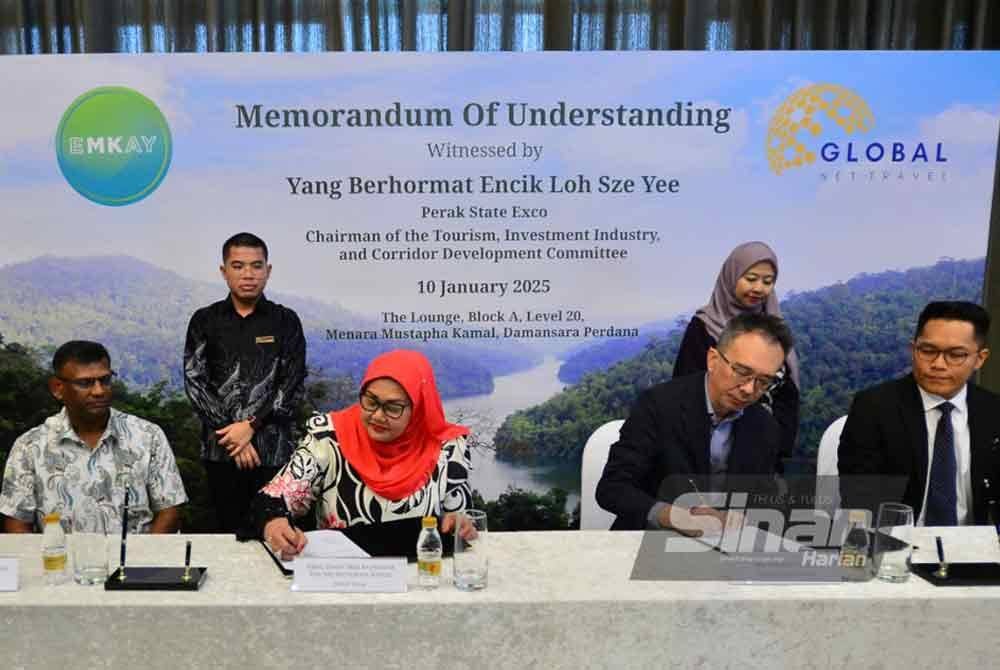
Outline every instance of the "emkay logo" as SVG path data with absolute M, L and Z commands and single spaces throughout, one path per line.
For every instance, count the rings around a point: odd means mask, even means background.
M 75 190 L 93 202 L 110 206 L 127 205 L 143 199 L 157 188 L 165 176 L 171 160 L 172 144 L 170 132 L 165 117 L 150 99 L 131 89 L 123 87 L 101 87 L 90 90 L 76 99 L 63 115 L 56 136 L 56 147 L 58 162 L 63 175 Z

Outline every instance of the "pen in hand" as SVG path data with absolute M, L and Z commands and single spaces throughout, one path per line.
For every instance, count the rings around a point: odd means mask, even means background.
M 688 480 L 692 487 L 694 491 L 698 497 L 700 505 L 705 507 L 709 507 L 708 503 L 707 503 L 695 482 L 694 482 L 693 478 L 689 478 Z

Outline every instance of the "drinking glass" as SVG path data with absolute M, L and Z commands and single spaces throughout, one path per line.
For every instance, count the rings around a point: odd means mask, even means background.
M 467 591 L 485 589 L 488 581 L 487 528 L 487 517 L 484 511 L 471 509 L 457 513 L 456 518 L 453 565 L 454 584 L 458 589 Z
M 879 507 L 875 545 L 875 559 L 878 567 L 877 576 L 882 580 L 890 582 L 906 582 L 910 576 L 909 561 L 912 550 L 912 541 L 914 522 L 914 513 L 912 507 L 899 503 L 881 503 Z
M 80 503 L 74 511 L 72 521 L 72 533 L 70 537 L 70 544 L 74 578 L 77 583 L 88 585 L 103 584 L 107 578 L 109 567 L 109 551 L 107 527 L 103 513 L 97 504 Z

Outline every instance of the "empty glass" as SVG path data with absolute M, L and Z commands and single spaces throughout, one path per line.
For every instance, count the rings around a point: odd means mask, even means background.
M 906 582 L 910 576 L 909 560 L 911 555 L 914 520 L 913 510 L 910 506 L 899 503 L 881 503 L 879 509 L 875 542 L 875 559 L 878 567 L 877 576 L 882 580 L 890 582 Z
M 453 564 L 454 585 L 461 590 L 478 590 L 486 588 L 488 580 L 487 529 L 487 519 L 485 511 L 469 509 L 457 514 L 456 519 Z

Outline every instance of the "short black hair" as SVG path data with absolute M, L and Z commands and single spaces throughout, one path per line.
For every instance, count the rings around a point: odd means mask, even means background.
M 720 334 L 716 349 L 724 352 L 736 337 L 749 333 L 757 333 L 770 343 L 780 345 L 786 357 L 794 346 L 794 341 L 790 330 L 783 319 L 774 315 L 762 313 L 743 313 L 731 319 Z
M 224 242 L 222 249 L 222 257 L 224 264 L 228 256 L 229 249 L 233 247 L 242 247 L 259 248 L 263 250 L 265 261 L 268 259 L 268 249 L 266 243 L 259 237 L 251 233 L 245 232 L 241 232 L 232 236 Z
M 931 320 L 941 320 L 964 321 L 973 324 L 975 338 L 980 347 L 985 347 L 990 324 L 990 317 L 987 311 L 980 305 L 965 301 L 934 301 L 926 305 L 919 315 L 914 339 L 920 336 L 927 322 Z
M 52 372 L 57 375 L 67 363 L 72 361 L 84 364 L 91 364 L 106 361 L 110 364 L 110 356 L 106 348 L 101 344 L 96 342 L 80 340 L 73 340 L 65 343 L 56 350 L 52 360 Z

